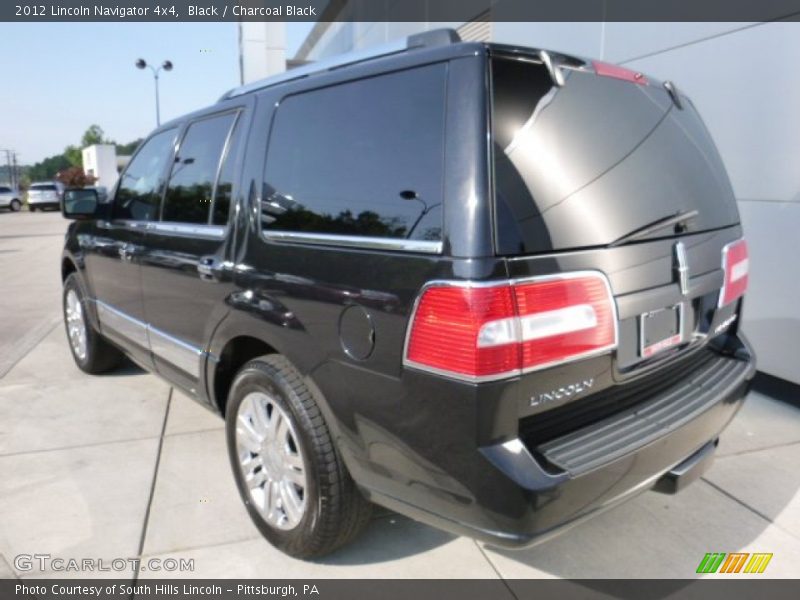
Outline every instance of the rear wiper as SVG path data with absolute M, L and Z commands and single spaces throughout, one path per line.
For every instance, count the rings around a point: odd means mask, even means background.
M 683 225 L 688 221 L 698 216 L 699 212 L 695 210 L 681 211 L 673 215 L 659 219 L 645 226 L 625 235 L 611 243 L 608 247 L 615 247 L 631 241 L 645 237 L 652 233 L 667 227 Z M 680 231 L 676 226 L 676 233 Z

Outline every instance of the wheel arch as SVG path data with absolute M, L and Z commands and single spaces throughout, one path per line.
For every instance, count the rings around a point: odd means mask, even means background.
M 78 272 L 78 268 L 76 262 L 69 256 L 63 256 L 61 262 L 61 277 L 62 283 L 66 280 L 69 275 L 73 273 Z
M 208 354 L 205 371 L 204 391 L 211 405 L 224 417 L 229 393 L 236 374 L 244 364 L 257 357 L 270 354 L 279 354 L 285 357 L 300 374 L 318 405 L 334 437 L 339 438 L 340 424 L 324 392 L 315 380 L 314 371 L 326 361 L 325 352 L 308 334 L 303 327 L 286 327 L 284 320 L 279 323 L 267 320 L 268 316 L 233 308 L 215 329 L 207 346 Z
M 86 275 L 82 254 L 73 254 L 69 249 L 65 249 L 62 255 L 60 267 L 62 285 L 70 275 L 75 274 L 88 300 L 92 300 L 87 307 L 87 315 L 92 326 L 96 329 L 100 330 L 100 324 L 96 309 L 93 301 L 95 297 Z
M 235 306 L 211 332 L 207 349 L 209 357 L 206 363 L 205 388 L 209 401 L 224 415 L 228 392 L 236 372 L 249 360 L 267 354 L 282 354 L 306 378 L 319 363 L 325 360 L 324 354 L 317 344 L 313 343 L 305 329 L 292 322 L 277 318 L 270 312 L 265 313 L 242 309 Z
M 266 342 L 260 337 L 248 334 L 239 334 L 227 340 L 216 356 L 216 361 L 210 361 L 211 367 L 210 372 L 209 391 L 212 402 L 224 417 L 229 392 L 235 376 L 242 366 L 256 357 L 279 353 L 274 346 Z

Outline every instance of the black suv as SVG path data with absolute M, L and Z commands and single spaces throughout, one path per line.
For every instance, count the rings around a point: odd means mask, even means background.
M 646 489 L 675 491 L 697 476 L 708 463 L 720 434 L 742 404 L 756 365 L 738 326 L 748 275 L 747 252 L 732 189 L 717 151 L 690 100 L 670 84 L 614 65 L 528 48 L 460 42 L 452 32 L 437 31 L 408 38 L 374 53 L 308 66 L 226 93 L 216 105 L 161 126 L 140 146 L 107 202 L 98 202 L 93 190 L 69 190 L 63 212 L 72 219 L 62 260 L 65 320 L 75 361 L 86 372 L 99 373 L 116 365 L 123 353 L 226 417 L 229 456 L 241 496 L 255 524 L 273 544 L 293 556 L 322 556 L 352 539 L 367 522 L 372 502 L 445 529 L 510 547 L 531 544 Z

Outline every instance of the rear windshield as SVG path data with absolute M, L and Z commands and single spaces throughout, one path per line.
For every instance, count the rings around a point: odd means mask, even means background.
M 497 253 L 505 255 L 522 254 L 608 245 L 657 221 L 685 211 L 697 211 L 697 215 L 687 225 L 687 233 L 725 227 L 738 223 L 738 214 L 730 183 L 712 140 L 691 104 L 685 101 L 683 110 L 677 109 L 659 83 L 645 86 L 596 75 L 590 71 L 565 70 L 566 85 L 555 88 L 545 68 L 536 61 L 497 57 L 492 58 L 492 130 Z M 675 236 L 675 229 L 663 229 L 649 237 Z
M 57 189 L 55 185 L 42 184 L 38 185 L 32 185 L 30 188 L 31 191 L 57 191 Z

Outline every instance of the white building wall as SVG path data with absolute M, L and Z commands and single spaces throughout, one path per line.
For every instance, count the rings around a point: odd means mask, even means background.
M 800 23 L 780 23 L 762 24 L 663 24 L 638 31 L 633 24 L 607 24 L 606 47 L 611 60 L 674 82 L 692 98 L 715 139 L 733 184 L 750 250 L 750 287 L 745 304 L 744 331 L 757 350 L 759 370 L 800 384 L 800 356 L 796 350 L 800 335 L 800 312 L 796 298 L 800 298 L 800 121 L 800 81 L 793 66 L 800 62 Z
M 108 144 L 99 144 L 86 147 L 82 151 L 82 159 L 83 169 L 86 174 L 96 176 L 98 180 L 95 185 L 109 189 L 109 190 L 115 185 L 118 178 L 116 149 L 114 145 Z
M 794 349 L 800 338 L 800 310 L 795 299 L 800 297 L 800 83 L 795 66 L 800 62 L 800 23 L 781 22 L 761 23 L 501 23 L 492 23 L 491 41 L 540 47 L 619 63 L 673 82 L 693 99 L 719 148 L 737 196 L 751 256 L 751 276 L 743 326 L 758 355 L 759 370 L 800 384 L 800 354 Z M 443 26 L 459 27 L 460 23 L 443 24 L 435 23 L 333 23 L 308 55 L 313 60 L 379 43 L 416 32 Z
M 283 72 L 286 68 L 286 24 L 282 22 L 240 22 L 239 27 L 241 83 L 245 84 Z

